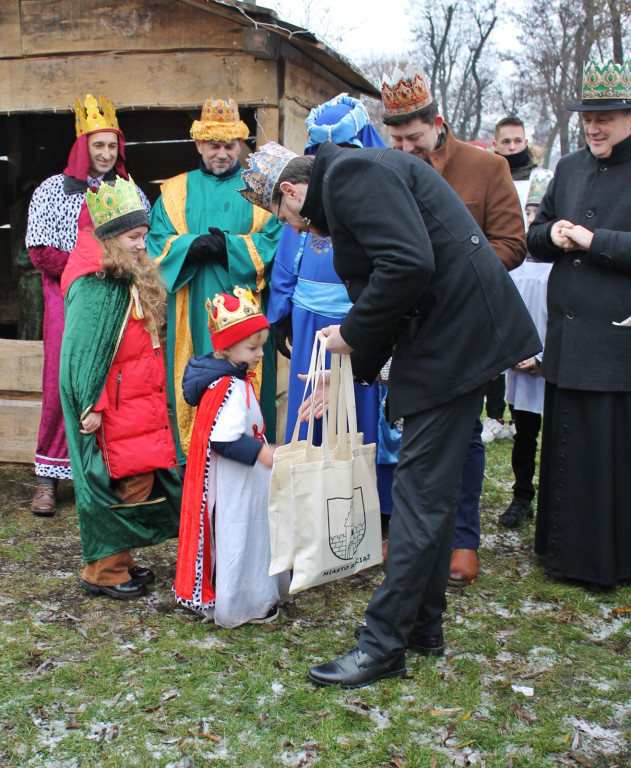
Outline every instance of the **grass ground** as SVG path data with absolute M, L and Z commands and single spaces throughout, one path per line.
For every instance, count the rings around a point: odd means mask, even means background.
M 481 576 L 472 588 L 449 590 L 446 623 L 447 654 L 437 661 L 408 655 L 409 676 L 353 692 L 313 688 L 305 678 L 307 667 L 340 654 L 353 645 L 353 631 L 382 573 L 380 568 L 300 594 L 275 624 L 227 630 L 206 624 L 174 605 L 170 588 L 174 574 L 176 542 L 143 552 L 158 577 L 148 596 L 131 604 L 87 596 L 76 584 L 82 563 L 71 484 L 61 484 L 61 510 L 53 519 L 36 519 L 28 510 L 36 483 L 30 467 L 0 466 L 0 767 L 5 768 L 160 768 L 318 766 L 325 768 L 433 768 L 474 765 L 489 768 L 542 768 L 560 766 L 631 767 L 631 586 L 598 595 L 547 578 L 532 551 L 533 523 L 517 531 L 500 530 L 494 521 L 510 500 L 510 444 L 502 440 L 489 446 L 482 514 Z

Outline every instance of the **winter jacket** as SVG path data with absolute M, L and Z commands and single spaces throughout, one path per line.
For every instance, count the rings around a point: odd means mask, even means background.
M 512 280 L 477 224 L 455 192 L 428 164 L 407 153 L 389 149 L 345 149 L 325 143 L 316 156 L 300 215 L 311 219 L 312 226 L 332 237 L 335 269 L 345 283 L 353 306 L 341 325 L 341 335 L 353 349 L 352 360 L 355 376 L 370 382 L 395 348 L 389 382 L 390 418 L 394 420 L 445 403 L 484 384 L 501 371 L 538 352 L 542 348 L 535 327 Z

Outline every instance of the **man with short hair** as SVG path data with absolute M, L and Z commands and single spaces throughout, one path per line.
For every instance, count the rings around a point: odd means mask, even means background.
M 599 591 L 631 578 L 631 536 L 629 450 L 631 426 L 631 219 L 629 215 L 629 181 L 631 174 L 631 62 L 590 62 L 584 68 L 582 100 L 566 107 L 581 114 L 587 146 L 561 158 L 528 234 L 529 251 L 537 258 L 552 262 L 547 291 L 548 321 L 542 372 L 546 381 L 535 548 L 537 554 L 545 556 L 545 573 L 556 578 L 578 580 Z
M 388 127 L 394 148 L 409 153 L 431 165 L 447 182 L 465 204 L 497 255 L 508 270 L 521 264 L 526 254 L 524 220 L 518 197 L 506 162 L 492 153 L 483 151 L 455 138 L 450 127 L 441 117 L 424 72 L 408 77 L 396 69 L 391 79 L 382 82 L 382 96 L 385 112 L 383 120 Z M 474 583 L 479 571 L 478 551 L 480 539 L 479 507 L 485 464 L 484 448 L 481 440 L 482 424 L 477 417 L 463 471 L 461 499 L 457 517 L 449 582 L 464 585 Z
M 531 155 L 525 133 L 525 127 L 523 121 L 515 115 L 508 115 L 495 124 L 495 137 L 493 141 L 493 148 L 497 154 L 505 157 L 509 165 L 511 175 L 520 200 L 525 226 L 527 222 L 525 208 L 533 174 L 538 168 Z M 505 394 L 505 375 L 501 374 L 489 384 L 486 395 L 486 417 L 483 423 L 482 442 L 488 443 L 500 438 L 513 438 L 515 427 L 513 423 L 507 424 L 504 420 L 504 413 L 506 409 Z
M 501 119 L 495 126 L 495 137 L 493 141 L 493 148 L 496 153 L 506 158 L 509 165 L 511 175 L 519 196 L 522 211 L 524 211 L 533 173 L 539 167 L 532 156 L 525 133 L 525 127 L 523 121 L 515 115 L 510 115 Z
M 200 160 L 199 169 L 165 180 L 151 216 L 151 229 L 147 238 L 147 251 L 158 262 L 168 293 L 167 342 L 167 376 L 170 402 L 176 417 L 176 443 L 180 466 L 186 463 L 195 410 L 184 401 L 181 384 L 184 369 L 191 356 L 200 356 L 213 351 L 207 327 L 206 298 L 212 299 L 216 293 L 231 293 L 235 285 L 249 287 L 265 311 L 271 265 L 282 229 L 275 218 L 240 197 L 235 191 L 242 185 L 239 156 L 249 132 L 234 101 L 208 98 L 203 106 L 200 119 L 193 122 L 191 132 Z M 260 397 L 268 438 L 275 439 L 275 372 L 272 343 L 268 340 L 261 370 L 257 370 L 255 386 Z
M 42 410 L 35 461 L 38 486 L 30 509 L 36 516 L 52 516 L 56 509 L 56 491 L 58 479 L 72 479 L 59 391 L 59 360 L 64 321 L 64 304 L 60 286 L 60 279 L 70 252 L 75 246 L 79 229 L 94 229 L 86 204 L 87 188 L 97 189 L 101 181 L 114 183 L 117 175 L 127 180 L 128 176 L 125 167 L 124 139 L 111 101 L 101 96 L 98 101 L 88 93 L 83 103 L 77 98 L 75 104 L 75 121 L 76 137 L 64 172 L 48 178 L 35 190 L 29 208 L 26 242 L 32 262 L 42 275 L 44 299 L 44 361 L 42 387 Z M 151 209 L 147 198 L 139 191 L 147 212 Z
M 338 659 L 312 668 L 308 677 L 317 684 L 354 688 L 404 674 L 406 647 L 424 656 L 440 656 L 444 650 L 442 620 L 462 466 L 485 384 L 495 374 L 541 349 L 536 331 L 514 285 L 478 225 L 453 190 L 428 166 L 403 153 L 381 148 L 345 149 L 326 141 L 314 159 L 297 156 L 276 144 L 267 144 L 250 157 L 250 169 L 243 173 L 243 195 L 298 230 L 331 236 L 337 271 L 353 304 L 342 323 L 323 329 L 328 349 L 336 353 L 350 353 L 355 378 L 372 383 L 384 362 L 392 355 L 388 397 L 390 419 L 404 418 L 401 448 L 395 474 L 386 577 L 371 600 L 365 615 L 366 625 L 357 629 L 357 647 Z

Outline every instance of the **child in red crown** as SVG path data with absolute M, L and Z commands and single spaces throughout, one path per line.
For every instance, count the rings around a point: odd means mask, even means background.
M 250 291 L 236 286 L 232 296 L 223 293 L 206 302 L 214 352 L 189 361 L 182 379 L 185 400 L 197 408 L 185 475 L 176 576 L 174 590 L 177 602 L 222 626 L 234 627 L 244 623 L 267 623 L 278 618 L 278 605 L 287 594 L 288 574 L 269 577 L 270 553 L 268 514 L 269 481 L 275 446 L 268 445 L 264 436 L 264 422 L 255 390 L 254 371 L 261 361 L 270 326 Z

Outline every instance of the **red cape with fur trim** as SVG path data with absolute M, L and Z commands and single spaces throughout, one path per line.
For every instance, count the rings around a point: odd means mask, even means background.
M 205 392 L 197 409 L 191 440 L 185 476 L 182 502 L 176 576 L 174 584 L 174 591 L 179 601 L 184 603 L 191 602 L 191 607 L 199 608 L 215 602 L 215 592 L 211 584 L 212 575 L 210 517 L 215 500 L 210 504 L 206 494 L 206 476 L 209 459 L 208 446 L 211 432 L 230 386 L 231 376 L 223 376 L 214 387 Z M 193 606 L 193 600 L 196 580 L 201 574 L 201 606 L 199 594 Z M 203 524 L 203 538 L 201 528 Z

